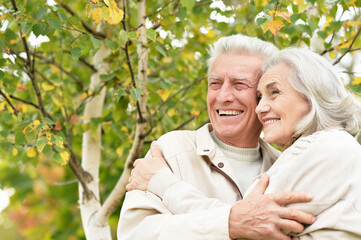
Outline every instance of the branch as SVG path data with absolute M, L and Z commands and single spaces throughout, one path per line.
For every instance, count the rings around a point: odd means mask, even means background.
M 131 79 L 133 88 L 134 88 L 138 87 L 136 86 L 135 77 L 132 65 L 131 64 L 130 59 L 128 45 L 129 47 L 129 41 L 127 41 L 125 45 L 124 51 L 125 51 L 127 62 L 127 64 L 131 74 Z M 140 109 L 139 101 L 137 99 L 136 103 L 138 115 L 141 122 L 144 122 L 145 120 L 142 113 Z M 122 20 L 122 24 L 125 31 L 127 31 L 127 29 L 125 21 L 125 15 Z M 125 4 L 123 4 L 123 10 L 124 14 L 126 13 Z M 141 23 L 139 28 L 144 27 L 144 24 Z
M 335 65 L 340 62 L 343 57 L 349 52 L 350 52 L 351 49 L 356 40 L 357 39 L 361 32 L 361 25 L 360 27 L 352 41 L 346 52 L 336 60 L 333 64 L 334 65 Z
M 86 23 L 82 20 L 80 20 L 82 24 L 83 27 L 90 33 L 96 37 L 103 40 L 107 37 L 105 35 L 101 33 L 96 31 L 93 29 Z M 62 2 L 61 1 L 60 6 L 61 6 L 68 12 L 73 16 L 75 16 L 76 15 L 74 11 L 67 5 Z
M 174 0 L 170 0 L 155 12 L 145 16 L 147 18 L 151 17 L 157 14 L 162 11 L 167 7 L 169 7 L 167 6 L 171 3 L 175 1 Z
M 10 97 L 11 98 L 18 101 L 22 102 L 28 105 L 30 105 L 38 109 L 40 109 L 38 108 L 40 107 L 35 104 L 27 100 L 22 99 L 17 97 L 13 95 L 9 95 Z
M 72 180 L 64 182 L 56 182 L 52 185 L 57 186 L 63 186 L 70 185 L 76 183 L 78 183 L 78 181 L 79 180 L 76 179 Z
M 154 117 L 154 114 L 160 112 L 161 108 L 164 106 L 171 100 L 179 94 L 184 91 L 188 90 L 188 89 L 202 81 L 205 77 L 205 76 L 204 74 L 201 78 L 196 80 L 190 84 L 183 88 L 179 90 L 174 94 L 171 96 L 167 98 L 167 100 L 162 103 L 158 108 L 153 115 Z
M 13 110 L 15 115 L 18 116 L 18 112 L 12 104 L 10 100 L 2 90 L 0 88 L 0 95 L 4 97 L 5 101 L 10 105 Z

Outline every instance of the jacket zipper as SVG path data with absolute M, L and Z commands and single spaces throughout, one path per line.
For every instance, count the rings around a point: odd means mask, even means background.
M 237 185 L 231 177 L 221 170 L 211 162 L 208 156 L 204 155 L 202 155 L 203 159 L 205 159 L 207 163 L 208 161 L 210 164 L 210 168 L 215 171 L 221 174 L 222 175 L 234 185 L 238 191 L 238 192 L 240 195 L 241 199 L 243 199 L 243 196 L 240 190 Z

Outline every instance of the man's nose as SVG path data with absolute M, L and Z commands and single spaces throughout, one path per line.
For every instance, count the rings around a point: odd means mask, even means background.
M 217 96 L 217 100 L 220 102 L 230 102 L 234 101 L 235 97 L 233 89 L 231 84 L 227 83 L 224 83 L 221 88 Z

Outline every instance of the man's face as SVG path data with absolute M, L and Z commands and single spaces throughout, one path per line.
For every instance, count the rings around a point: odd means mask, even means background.
M 213 128 L 218 138 L 226 143 L 234 146 L 247 148 L 256 147 L 262 126 L 257 117 L 255 110 L 257 105 L 256 90 L 261 71 L 261 68 L 264 61 L 261 57 L 232 53 L 223 54 L 216 58 L 211 68 L 208 85 L 207 104 L 209 117 Z

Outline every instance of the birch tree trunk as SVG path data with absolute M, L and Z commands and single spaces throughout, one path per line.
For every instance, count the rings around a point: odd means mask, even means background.
M 88 189 L 92 192 L 92 196 L 88 199 L 84 194 L 82 186 L 79 183 L 79 202 L 82 222 L 85 233 L 86 239 L 90 240 L 93 239 L 102 239 L 106 240 L 111 239 L 111 233 L 109 225 L 105 222 L 104 224 L 99 224 L 94 217 L 101 207 L 99 192 L 99 169 L 101 157 L 101 126 L 98 126 L 95 136 L 89 130 L 83 134 L 82 145 L 82 168 L 91 175 L 92 179 L 88 184 Z M 93 90 L 101 84 L 100 75 L 108 72 L 110 65 L 103 60 L 110 55 L 109 49 L 107 49 L 103 42 L 101 47 L 94 56 L 94 64 L 97 70 L 91 77 L 90 89 Z M 103 88 L 100 93 L 89 101 L 86 105 L 84 115 L 88 119 L 85 121 L 89 122 L 91 118 L 97 117 L 101 117 L 102 114 L 104 101 L 106 92 L 106 88 Z
M 103 224 L 107 221 L 109 217 L 119 205 L 120 199 L 125 195 L 125 187 L 128 181 L 134 160 L 138 159 L 143 145 L 147 126 L 146 117 L 146 106 L 147 102 L 146 89 L 146 84 L 148 80 L 147 76 L 148 60 L 148 50 L 146 46 L 147 40 L 145 24 L 146 12 L 146 0 L 138 0 L 138 17 L 139 35 L 137 49 L 137 53 L 139 58 L 138 63 L 138 78 L 140 83 L 137 87 L 141 89 L 142 94 L 137 104 L 138 110 L 138 117 L 136 129 L 132 147 L 126 161 L 124 169 L 122 174 L 116 185 L 109 196 L 104 203 L 97 217 L 99 223 Z

